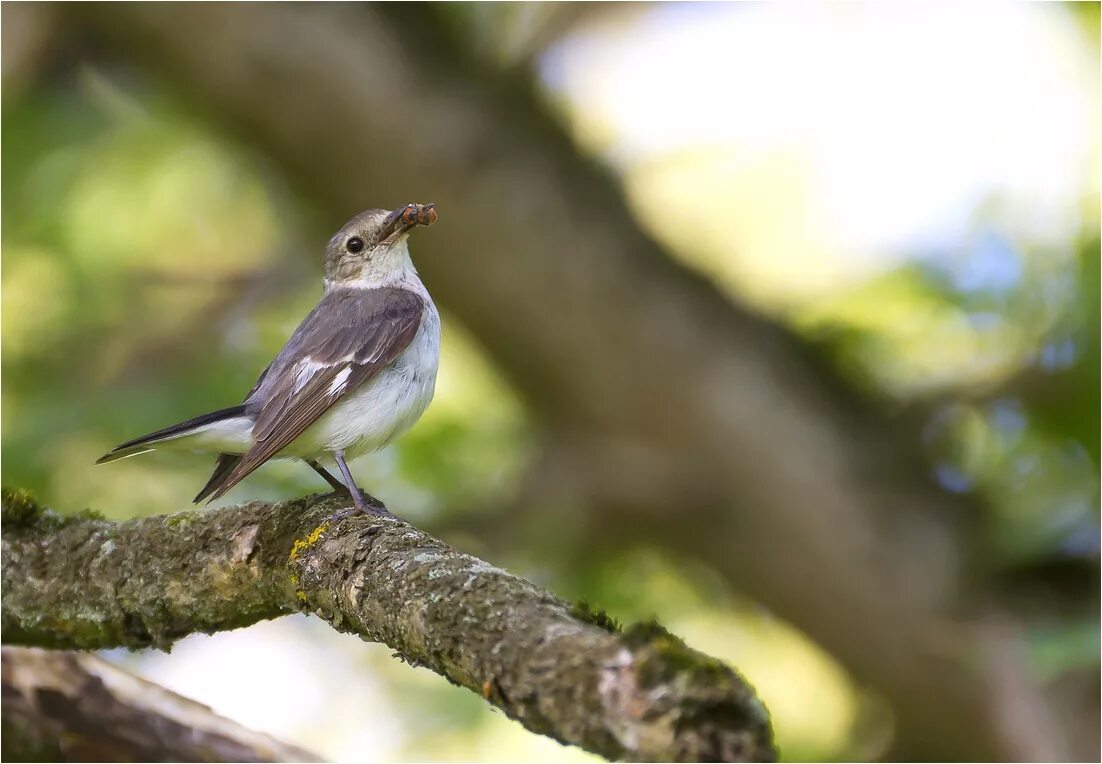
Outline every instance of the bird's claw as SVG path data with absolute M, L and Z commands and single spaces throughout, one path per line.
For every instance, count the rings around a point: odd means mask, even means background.
M 344 495 L 352 497 L 353 507 L 335 513 L 331 518 L 335 522 L 359 515 L 366 515 L 380 517 L 394 517 L 381 501 L 363 491 L 352 493 L 345 488 Z

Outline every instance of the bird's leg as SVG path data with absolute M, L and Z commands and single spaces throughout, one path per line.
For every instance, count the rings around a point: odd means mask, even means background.
M 347 486 L 323 467 L 315 460 L 306 459 L 305 462 L 334 489 L 335 493 L 349 493 Z
M 381 502 L 358 488 L 351 474 L 344 457 L 343 451 L 336 451 L 333 455 L 344 479 L 346 485 L 352 497 L 355 508 L 358 513 L 380 515 L 389 513 Z

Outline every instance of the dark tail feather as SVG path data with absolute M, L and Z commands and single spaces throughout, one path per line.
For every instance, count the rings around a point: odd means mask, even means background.
M 99 464 L 112 461 L 152 450 L 152 445 L 159 441 L 176 437 L 185 434 L 189 431 L 221 420 L 233 418 L 244 415 L 245 409 L 244 404 L 232 407 L 213 411 L 126 442 L 120 445 L 96 461 Z
M 233 470 L 241 459 L 241 455 L 224 454 L 220 454 L 213 473 L 210 478 L 192 502 L 198 504 L 214 492 L 222 482 Z

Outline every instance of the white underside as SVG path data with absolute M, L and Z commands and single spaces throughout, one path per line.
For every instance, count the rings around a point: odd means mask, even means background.
M 396 360 L 359 388 L 345 396 L 276 456 L 284 457 L 318 458 L 342 450 L 348 458 L 383 448 L 408 430 L 420 418 L 433 397 L 438 366 L 440 326 L 439 315 L 430 301 L 417 334 L 411 344 Z M 244 416 L 207 425 L 184 435 L 150 444 L 151 449 L 180 449 L 218 453 L 243 454 L 253 446 L 252 420 Z

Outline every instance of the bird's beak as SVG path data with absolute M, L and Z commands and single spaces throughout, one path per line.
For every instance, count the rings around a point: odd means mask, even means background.
M 434 203 L 422 204 L 411 203 L 390 212 L 384 222 L 385 240 L 393 241 L 414 227 L 419 225 L 428 226 L 433 224 L 437 217 Z

